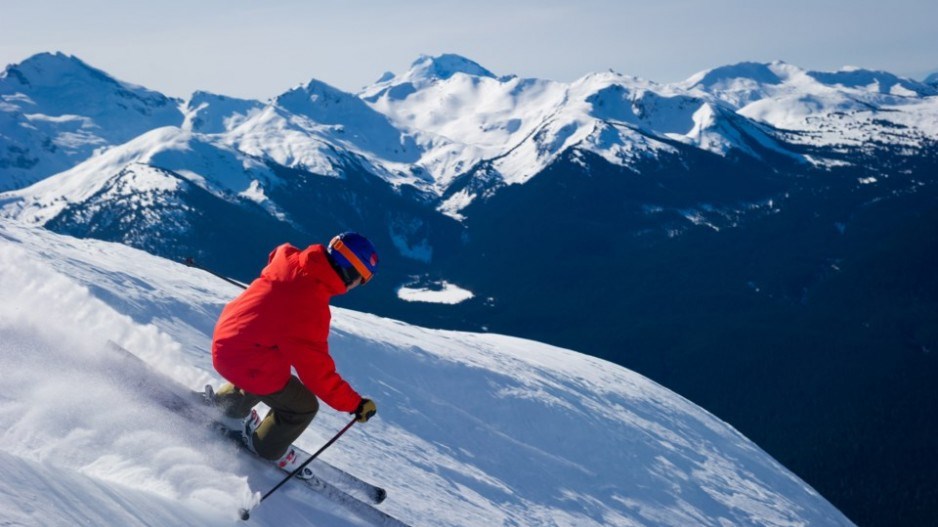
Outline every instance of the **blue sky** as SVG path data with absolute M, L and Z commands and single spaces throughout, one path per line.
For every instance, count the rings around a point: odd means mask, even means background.
M 495 73 L 569 81 L 591 72 L 609 69 L 661 82 L 679 81 L 701 70 L 746 60 L 765 61 L 780 59 L 805 68 L 831 70 L 846 65 L 885 70 L 919 79 L 938 69 L 938 2 L 921 0 L 789 0 L 785 2 L 757 0 L 659 0 L 655 1 L 607 0 L 475 0 L 470 2 L 447 0 L 213 0 L 145 2 L 133 0 L 32 0 L 28 2 L 5 2 L 0 9 L 0 66 L 16 63 L 40 51 L 63 51 L 124 80 L 182 98 L 199 89 L 235 96 L 267 99 L 314 77 L 348 91 L 356 91 L 387 71 L 402 72 L 421 54 L 457 53 L 474 60 Z

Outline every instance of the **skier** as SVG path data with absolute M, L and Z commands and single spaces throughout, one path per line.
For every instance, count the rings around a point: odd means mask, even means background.
M 346 232 L 333 238 L 328 246 L 312 245 L 302 251 L 289 244 L 280 245 L 270 254 L 268 265 L 243 293 L 224 308 L 215 328 L 212 346 L 213 366 L 228 382 L 216 391 L 216 402 L 229 420 L 237 420 L 247 448 L 289 470 L 299 462 L 291 445 L 313 420 L 319 408 L 317 397 L 338 411 L 354 413 L 360 423 L 367 422 L 376 412 L 375 402 L 361 396 L 338 374 L 328 349 L 328 336 L 331 318 L 329 300 L 369 281 L 376 270 L 378 259 L 373 244 L 358 233 Z M 252 407 L 262 401 L 271 409 L 262 420 Z M 292 375 L 292 367 L 300 377 Z

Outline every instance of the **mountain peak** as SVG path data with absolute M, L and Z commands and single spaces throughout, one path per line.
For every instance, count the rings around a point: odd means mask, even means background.
M 938 88 L 938 70 L 926 77 L 923 81 L 924 83 L 936 88 Z
M 853 66 L 846 66 L 836 71 L 809 71 L 782 61 L 777 60 L 768 63 L 754 62 L 743 62 L 719 67 L 699 72 L 680 84 L 687 88 L 698 88 L 708 91 L 719 91 L 752 92 L 789 83 L 816 83 L 830 88 L 856 90 L 883 94 L 921 96 L 933 94 L 935 89 L 927 84 L 898 76 L 885 71 L 875 71 Z
M 171 121 L 182 115 L 173 107 L 181 101 L 171 99 L 160 93 L 134 84 L 121 81 L 73 56 L 58 52 L 44 52 L 32 56 L 20 63 L 9 65 L 0 76 L 0 93 L 24 93 L 32 103 L 47 110 L 50 115 L 72 114 L 79 115 L 120 114 L 122 110 L 130 109 L 145 116 L 151 116 L 155 113 L 173 113 L 172 120 L 159 123 L 160 125 L 175 124 Z M 116 118 L 119 123 L 124 117 Z M 103 127 L 105 123 L 97 123 Z
M 434 57 L 422 54 L 411 66 L 410 73 L 412 77 L 433 78 L 445 80 L 459 73 L 474 76 L 495 78 L 494 74 L 477 63 L 471 60 L 456 54 L 444 54 Z
M 810 77 L 823 84 L 834 87 L 840 87 L 884 94 L 895 94 L 925 96 L 935 94 L 935 89 L 927 83 L 922 83 L 884 71 L 864 69 L 856 66 L 846 66 L 835 72 L 814 71 L 806 72 Z
M 186 118 L 183 127 L 194 131 L 206 133 L 220 133 L 230 129 L 241 123 L 248 117 L 265 106 L 263 102 L 256 100 L 236 98 L 199 90 L 193 93 L 185 105 Z
M 371 113 L 370 109 L 358 98 L 350 94 L 317 79 L 312 79 L 305 85 L 298 86 L 276 97 L 275 102 L 280 106 L 294 113 L 310 116 L 314 116 L 320 119 L 326 118 L 326 114 L 331 114 L 337 111 L 343 114 L 349 112 L 360 112 Z M 333 115 L 321 123 L 332 123 L 339 115 Z
M 302 88 L 307 94 L 326 94 L 335 96 L 352 97 L 354 96 L 337 88 L 325 82 L 315 78 L 313 78 L 304 86 Z
M 402 100 L 422 87 L 428 86 L 438 81 L 445 81 L 458 74 L 462 74 L 477 78 L 497 78 L 493 73 L 470 59 L 454 54 L 443 54 L 435 57 L 427 55 L 422 55 L 412 63 L 410 69 L 405 73 L 398 75 L 388 72 L 384 73 L 376 82 L 363 88 L 359 93 L 360 98 L 372 103 L 386 95 L 394 99 Z
M 324 134 L 345 147 L 379 154 L 385 159 L 416 161 L 417 148 L 412 139 L 406 138 L 401 131 L 393 126 L 386 116 L 372 108 L 362 99 L 319 80 L 314 79 L 304 86 L 299 86 L 277 97 L 274 102 L 276 106 L 292 114 L 309 118 L 312 122 L 299 125 L 304 131 L 313 133 L 320 137 Z M 323 130 L 317 125 L 326 125 L 330 130 Z
M 91 66 L 74 56 L 58 52 L 53 53 L 43 52 L 32 56 L 18 64 L 8 65 L 0 76 L 0 80 L 11 77 L 17 80 L 21 84 L 28 87 L 46 87 L 55 86 L 70 79 L 78 78 L 113 84 L 122 84 L 104 72 Z
M 378 84 L 386 82 L 391 80 L 396 77 L 394 73 L 390 71 L 386 71 L 386 72 L 382 74 L 380 78 L 376 81 L 375 80 L 375 84 Z
M 706 89 L 723 86 L 744 79 L 763 85 L 773 85 L 782 84 L 787 73 L 794 67 L 782 61 L 775 61 L 767 63 L 747 61 L 718 67 L 700 72 L 687 79 L 683 84 L 687 86 L 694 86 Z

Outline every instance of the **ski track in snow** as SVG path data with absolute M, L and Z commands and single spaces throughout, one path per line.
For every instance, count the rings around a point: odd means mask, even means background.
M 390 491 L 381 509 L 411 525 L 850 525 L 849 521 L 819 495 L 732 428 L 686 400 L 639 375 L 604 361 L 535 342 L 496 335 L 430 330 L 361 313 L 334 308 L 332 348 L 339 370 L 360 392 L 378 401 L 379 417 L 355 428 L 323 456 L 326 460 Z M 108 339 L 120 343 L 157 370 L 191 387 L 219 380 L 211 368 L 208 350 L 212 326 L 221 308 L 239 290 L 204 273 L 115 244 L 64 237 L 4 219 L 0 229 L 0 417 L 5 424 L 0 434 L 0 514 L 4 525 L 233 525 L 238 508 L 277 482 L 279 472 L 243 455 L 207 430 L 198 429 L 134 391 L 135 381 L 106 348 Z M 299 486 L 289 486 L 252 513 L 251 525 L 363 525 L 361 520 Z M 298 445 L 314 451 L 342 427 L 348 416 L 324 408 Z

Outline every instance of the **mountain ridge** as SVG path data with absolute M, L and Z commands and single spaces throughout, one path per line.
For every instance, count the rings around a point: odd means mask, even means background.
M 779 104 L 754 104 L 792 91 L 774 95 L 757 86 L 771 74 L 769 85 L 780 85 L 782 71 L 788 78 L 810 79 L 822 75 L 782 63 L 743 63 L 704 71 L 679 84 L 661 85 L 617 74 L 590 74 L 571 84 L 513 77 L 498 77 L 470 60 L 454 55 L 418 58 L 408 73 L 387 79 L 352 95 L 315 80 L 276 96 L 267 103 L 215 96 L 210 116 L 206 113 L 208 96 L 197 91 L 186 104 L 185 118 L 176 111 L 170 124 L 209 134 L 232 135 L 226 143 L 245 148 L 247 154 L 269 158 L 284 166 L 332 174 L 338 161 L 331 152 L 348 150 L 369 160 L 370 170 L 396 184 L 413 185 L 427 195 L 446 196 L 450 184 L 483 163 L 491 167 L 504 184 L 522 183 L 545 167 L 560 151 L 576 146 L 592 149 L 613 163 L 629 163 L 638 152 L 664 148 L 631 133 L 607 129 L 604 141 L 587 141 L 592 127 L 609 115 L 634 116 L 637 109 L 644 114 L 630 124 L 645 137 L 686 142 L 724 156 L 730 149 L 757 156 L 747 143 L 753 140 L 780 152 L 787 149 L 769 130 L 761 130 L 762 123 L 778 128 L 798 124 L 803 112 L 785 110 L 787 117 L 779 120 Z M 891 104 L 909 97 L 893 95 L 884 85 L 879 92 L 856 88 L 868 77 L 887 80 L 922 97 L 936 94 L 927 85 L 881 72 L 848 69 L 826 73 L 828 84 L 848 78 L 854 81 L 847 89 L 864 93 L 867 100 L 855 103 L 866 109 L 872 99 Z M 651 95 L 668 105 L 698 104 L 704 112 L 696 125 L 656 127 L 650 119 L 677 122 L 667 106 L 648 105 Z M 712 121 L 725 121 L 719 100 L 738 110 L 741 118 L 756 120 L 751 126 L 727 126 Z M 96 72 L 78 59 L 57 55 L 38 55 L 22 64 L 52 61 L 74 63 Z M 740 73 L 748 73 L 752 87 L 718 89 L 727 78 L 740 79 Z M 613 113 L 597 114 L 598 108 L 579 110 L 585 101 L 604 101 Z M 838 97 L 830 111 L 838 111 L 855 104 L 848 98 Z M 602 92 L 612 89 L 623 90 L 623 98 L 600 98 Z M 452 101 L 442 113 L 433 107 L 438 100 Z M 21 158 L 23 149 L 13 144 L 7 149 Z M 263 142 L 282 144 L 273 151 L 265 151 Z M 395 97 L 393 91 L 407 86 L 414 89 Z M 633 150 L 626 155 L 616 149 L 619 143 Z M 94 138 L 99 148 L 115 141 Z M 423 79 L 425 86 L 413 88 L 412 79 Z M 6 163 L 28 170 L 23 160 Z M 304 125 L 294 115 L 306 116 L 311 123 Z M 16 100 L 8 86 L 7 100 Z M 712 90 L 719 101 L 710 96 L 704 88 Z M 814 129 L 793 128 L 803 134 Z M 123 85 L 107 76 L 107 83 Z M 813 156 L 808 162 L 826 162 Z M 294 130 L 284 137 L 283 127 Z M 926 135 L 937 135 L 929 126 Z M 424 103 L 414 98 L 423 93 Z M 20 71 L 15 65 L 6 69 Z M 415 115 L 427 116 L 413 121 Z

